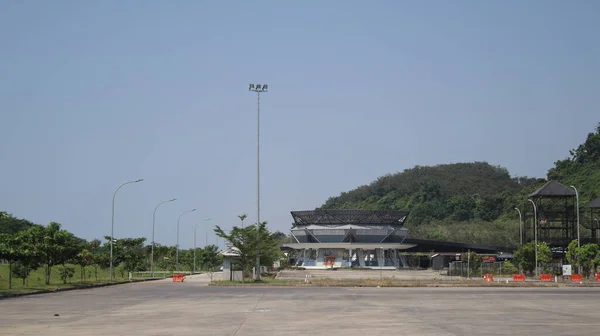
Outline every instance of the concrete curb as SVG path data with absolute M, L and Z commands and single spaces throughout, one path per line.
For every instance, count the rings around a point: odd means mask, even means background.
M 160 280 L 169 279 L 169 277 L 165 278 L 147 279 L 143 279 L 128 281 L 130 280 L 125 281 L 110 283 L 106 283 L 92 284 L 80 286 L 61 288 L 42 290 L 25 293 L 19 293 L 3 295 L 0 295 L 0 300 L 4 300 L 26 296 L 44 294 L 55 293 L 67 291 L 88 289 L 105 287 L 119 285 L 141 282 L 153 281 Z
M 589 288 L 596 287 L 600 287 L 600 284 L 592 283 L 585 283 L 581 284 L 575 283 L 536 283 L 532 282 L 528 283 L 444 283 L 408 283 L 386 284 L 382 285 L 353 283 L 325 284 L 293 283 L 275 283 L 271 284 L 267 283 L 226 284 L 209 283 L 208 286 L 223 287 L 304 287 L 342 287 L 355 288 L 360 287 L 383 288 L 410 288 L 455 287 L 477 287 L 500 288 L 568 288 L 585 287 Z

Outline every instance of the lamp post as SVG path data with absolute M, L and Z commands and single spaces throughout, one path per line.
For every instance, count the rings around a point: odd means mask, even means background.
M 249 84 L 249 91 L 256 92 L 257 98 L 257 167 L 256 171 L 257 177 L 257 218 L 256 227 L 257 241 L 256 266 L 256 281 L 261 281 L 260 268 L 260 259 L 258 239 L 260 222 L 260 93 L 267 92 L 268 86 L 267 84 Z
M 210 220 L 210 218 L 206 218 L 205 220 L 200 222 L 195 225 L 194 230 L 194 239 L 193 258 L 193 273 L 197 272 L 196 271 L 196 232 L 198 225 L 202 223 Z
M 576 198 L 576 204 L 577 210 L 576 208 L 577 232 L 577 239 L 578 247 L 580 247 L 580 227 L 579 229 L 580 224 L 579 205 L 579 196 L 578 191 L 575 186 L 571 185 L 570 187 L 575 190 Z
M 111 226 L 110 253 L 110 266 L 109 270 L 110 278 L 111 282 L 114 278 L 113 269 L 113 253 L 114 231 L 114 225 L 115 203 L 115 199 L 116 195 L 120 188 L 128 184 L 136 183 L 141 182 L 144 180 L 142 179 L 137 179 L 139 180 L 129 181 L 122 184 L 114 191 L 112 201 L 112 213 Z
M 522 216 L 521 211 L 517 208 L 515 208 L 519 215 L 519 221 L 520 227 L 519 225 L 520 233 L 520 244 L 522 247 L 523 243 L 523 227 Z
M 195 208 L 182 213 L 179 217 L 177 223 L 177 231 L 176 250 L 176 267 L 178 271 L 179 269 L 179 260 L 178 262 L 179 254 L 179 236 L 180 220 L 182 216 L 190 212 L 196 211 L 196 209 Z
M 537 209 L 536 205 L 534 201 L 530 199 L 527 200 L 532 203 L 534 211 L 534 231 L 535 257 L 535 266 L 536 276 L 540 275 L 539 274 L 538 267 L 538 252 L 537 233 Z
M 150 260 L 151 266 L 151 277 L 154 277 L 153 261 L 154 259 L 154 250 L 155 240 L 154 235 L 155 237 L 155 218 L 156 212 L 160 205 L 161 205 L 168 202 L 172 202 L 176 200 L 176 198 L 160 202 L 155 208 L 153 214 L 152 238 L 151 253 L 151 262 Z

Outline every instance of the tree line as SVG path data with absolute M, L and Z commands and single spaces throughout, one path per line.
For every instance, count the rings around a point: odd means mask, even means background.
M 489 264 L 487 268 L 484 265 L 483 257 L 473 252 L 461 254 L 460 259 L 463 265 L 468 265 L 470 275 L 487 273 L 494 274 L 502 272 L 502 274 L 512 274 L 523 273 L 530 276 L 534 276 L 536 268 L 536 260 L 535 241 L 524 244 L 515 251 L 513 260 L 507 260 L 501 263 L 501 268 L 497 267 L 499 263 Z M 578 246 L 577 240 L 573 240 L 569 245 L 566 251 L 567 264 L 572 265 L 572 274 L 580 272 L 585 277 L 593 277 L 600 265 L 600 246 L 594 243 L 590 243 Z M 562 275 L 562 256 L 552 252 L 550 246 L 544 242 L 538 242 L 537 259 L 537 263 L 540 274 L 543 273 L 557 275 Z
M 12 286 L 12 277 L 21 279 L 24 286 L 31 273 L 40 268 L 44 268 L 44 282 L 48 286 L 54 268 L 58 266 L 58 271 L 64 283 L 70 281 L 75 272 L 75 267 L 79 267 L 81 271 L 81 281 L 98 281 L 98 269 L 107 269 L 110 264 L 110 236 L 104 236 L 103 240 L 97 239 L 87 241 L 61 228 L 61 224 L 53 222 L 46 226 L 34 224 L 26 220 L 16 218 L 6 212 L 0 212 L 0 259 L 8 263 L 9 267 L 9 287 Z M 174 271 L 213 270 L 221 264 L 217 246 L 212 245 L 196 249 L 194 258 L 194 249 L 179 250 L 179 265 L 176 265 L 176 247 L 163 245 L 155 244 L 154 255 L 155 270 Z M 121 238 L 113 240 L 113 264 L 117 273 L 123 278 L 129 272 L 145 271 L 149 270 L 151 250 L 151 245 L 146 244 L 146 238 Z

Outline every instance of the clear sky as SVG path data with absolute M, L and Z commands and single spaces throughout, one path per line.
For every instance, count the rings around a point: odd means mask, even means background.
M 161 201 L 175 197 L 179 200 L 159 207 L 156 218 L 156 242 L 175 245 L 177 217 L 189 208 L 199 209 L 182 217 L 180 245 L 186 249 L 193 245 L 193 226 L 205 217 L 227 228 L 238 223 L 237 214 L 248 213 L 247 223 L 256 221 L 256 96 L 248 91 L 248 83 L 269 83 L 269 92 L 261 96 L 261 123 L 262 217 L 274 229 L 288 232 L 292 221 L 289 210 L 315 209 L 329 197 L 370 182 L 379 176 L 420 165 L 482 160 L 509 168 L 510 174 L 543 177 L 551 166 L 584 140 L 600 120 L 598 93 L 600 89 L 600 2 L 592 0 L 568 1 L 383 1 L 182 1 L 127 0 L 79 1 L 0 0 L 0 209 L 41 224 L 56 221 L 75 234 L 90 240 L 110 234 L 112 192 L 123 182 L 144 177 L 144 182 L 123 187 L 116 196 L 115 237 L 151 237 L 153 208 Z M 197 234 L 202 246 L 209 226 L 202 224 Z M 217 242 L 211 227 L 209 243 Z

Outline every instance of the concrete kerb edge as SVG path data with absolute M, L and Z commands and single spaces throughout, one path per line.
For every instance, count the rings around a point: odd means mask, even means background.
M 4 300 L 26 296 L 43 294 L 47 294 L 67 291 L 88 289 L 106 287 L 111 286 L 128 284 L 132 283 L 162 280 L 172 278 L 167 276 L 166 278 L 144 279 L 130 280 L 119 282 L 109 283 L 93 284 L 82 286 L 71 287 L 63 288 L 50 289 L 30 292 L 26 293 L 19 293 L 4 295 L 0 295 L 0 300 Z
M 600 284 L 590 283 L 585 283 L 581 284 L 577 283 L 536 283 L 532 282 L 528 283 L 464 283 L 459 284 L 455 283 L 408 283 L 386 284 L 382 285 L 372 284 L 341 283 L 333 284 L 295 283 L 274 283 L 270 284 L 266 283 L 249 283 L 243 284 L 215 283 L 211 282 L 207 286 L 224 287 L 347 287 L 356 288 L 360 287 L 383 288 L 414 288 L 469 287 L 509 288 L 553 288 L 600 287 Z

